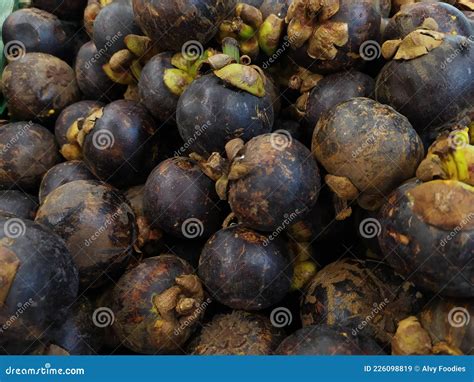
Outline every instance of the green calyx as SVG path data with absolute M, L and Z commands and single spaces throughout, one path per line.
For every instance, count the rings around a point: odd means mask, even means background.
M 169 91 L 175 95 L 179 96 L 183 93 L 187 86 L 191 84 L 194 79 L 192 76 L 185 71 L 177 68 L 170 69 L 166 69 L 164 75 L 163 80 Z
M 214 74 L 223 81 L 239 89 L 247 92 L 258 97 L 264 97 L 266 93 L 265 88 L 265 77 L 259 68 L 252 66 L 246 66 L 241 64 L 233 63 L 215 71 Z

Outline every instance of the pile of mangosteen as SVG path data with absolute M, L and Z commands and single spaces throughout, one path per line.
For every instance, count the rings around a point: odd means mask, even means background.
M 372 355 L 377 354 L 474 354 L 474 5 L 473 1 L 357 0 L 34 0 L 9 2 L 0 23 L 2 41 L 0 117 L 0 354 Z

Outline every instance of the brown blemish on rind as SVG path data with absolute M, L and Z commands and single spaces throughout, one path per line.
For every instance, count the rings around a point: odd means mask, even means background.
M 7 298 L 12 284 L 16 275 L 18 269 L 20 265 L 20 261 L 14 252 L 7 248 L 1 245 L 0 250 L 0 308 L 3 306 Z

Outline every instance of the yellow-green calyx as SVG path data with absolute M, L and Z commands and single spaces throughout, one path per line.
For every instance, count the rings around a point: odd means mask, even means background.
M 426 157 L 421 163 L 417 171 L 417 177 L 425 182 L 436 178 L 443 179 L 458 180 L 474 187 L 474 147 L 473 132 L 474 128 L 465 127 L 463 128 L 457 128 L 450 132 L 443 133 L 432 145 L 429 149 Z
M 264 97 L 266 93 L 265 90 L 265 77 L 258 67 L 251 66 L 247 66 L 235 63 L 226 66 L 218 70 L 214 71 L 215 75 L 225 82 L 241 90 L 245 91 L 258 97 Z
M 235 17 L 230 20 L 225 20 L 220 26 L 220 31 L 219 35 L 221 40 L 227 37 L 231 37 L 237 40 L 239 43 L 241 53 L 250 57 L 255 60 L 262 50 L 266 55 L 272 55 L 277 51 L 279 43 L 283 35 L 285 27 L 285 21 L 273 14 L 269 15 L 264 21 L 261 11 L 257 8 L 247 4 L 239 3 L 235 9 Z

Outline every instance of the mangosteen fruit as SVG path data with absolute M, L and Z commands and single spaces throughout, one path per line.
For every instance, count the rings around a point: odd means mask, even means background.
M 11 217 L 0 216 L 0 284 L 0 347 L 11 354 L 24 354 L 32 349 L 32 345 L 44 339 L 47 329 L 56 321 L 65 319 L 69 306 L 73 304 L 78 292 L 78 273 L 66 246 L 61 238 L 45 227 L 26 219 Z
M 96 180 L 96 178 L 82 161 L 74 160 L 60 163 L 50 168 L 45 174 L 41 182 L 39 192 L 39 199 L 40 203 L 43 203 L 47 195 L 57 188 L 67 183 L 78 180 Z
M 234 311 L 228 314 L 216 315 L 211 322 L 204 327 L 198 337 L 192 345 L 192 355 L 271 355 L 276 348 L 283 339 L 284 335 L 282 330 L 273 326 L 271 322 L 267 317 L 257 314 L 240 311 Z
M 0 214 L 12 215 L 21 219 L 25 219 L 34 220 L 37 210 L 39 205 L 38 200 L 35 196 L 16 190 L 4 190 L 0 192 Z
M 202 172 L 197 162 L 191 159 L 183 157 L 173 157 L 162 162 L 150 174 L 146 183 L 143 197 L 145 214 L 153 227 L 159 227 L 168 233 L 176 237 L 187 239 L 207 238 L 219 229 L 224 217 L 214 185 L 213 181 Z
M 9 63 L 3 72 L 2 79 L 2 91 L 7 100 L 8 113 L 11 117 L 18 120 L 39 120 L 48 121 L 55 118 L 65 107 L 80 100 L 80 92 L 72 68 L 66 63 L 58 58 L 48 54 L 40 53 L 27 53 L 25 56 Z
M 207 242 L 201 254 L 198 273 L 211 297 L 221 303 L 232 308 L 252 311 L 264 309 L 279 302 L 290 290 L 293 272 L 290 262 L 286 256 L 285 247 L 276 240 L 272 241 L 265 235 L 237 225 L 217 231 Z
M 84 10 L 88 2 L 87 0 L 33 0 L 33 6 L 47 11 L 56 15 L 61 19 L 68 20 L 80 20 L 83 16 Z
M 228 200 L 233 212 L 241 223 L 253 229 L 264 231 L 273 231 L 279 226 L 286 227 L 285 221 L 295 222 L 302 219 L 316 203 L 320 187 L 320 179 L 318 167 L 309 150 L 302 144 L 296 140 L 292 140 L 290 135 L 284 131 L 278 131 L 273 133 L 257 136 L 245 144 L 237 153 L 230 166 L 228 192 Z
M 173 255 L 162 255 L 156 257 L 148 258 L 121 277 L 113 291 L 113 310 L 115 317 L 114 330 L 125 346 L 138 353 L 145 354 L 166 354 L 182 352 L 185 344 L 199 323 L 208 305 L 202 285 L 198 277 L 193 274 L 192 268 L 187 262 Z
M 132 210 L 125 198 L 120 192 L 107 184 L 92 180 L 77 180 L 63 185 L 55 189 L 46 197 L 37 213 L 36 221 L 49 227 L 64 239 L 79 270 L 81 289 L 98 287 L 124 271 L 130 259 L 136 239 L 135 217 Z
M 321 116 L 313 132 L 312 149 L 314 156 L 324 167 L 328 173 L 325 178 L 326 182 L 341 200 L 349 200 L 356 199 L 361 207 L 370 210 L 375 210 L 383 204 L 385 196 L 404 181 L 414 176 L 417 167 L 424 155 L 424 148 L 420 138 L 408 120 L 389 106 L 381 104 L 373 100 L 363 97 L 350 99 L 337 105 Z
M 39 184 L 43 175 L 60 160 L 58 149 L 52 133 L 44 127 L 31 122 L 13 122 L 1 127 L 0 132 L 0 174 L 0 187 L 5 188 L 12 188 L 16 187 L 28 191 L 35 191 Z
M 463 297 L 473 297 L 474 267 L 471 260 L 474 249 L 474 187 L 456 180 L 434 180 L 423 183 L 410 183 L 402 185 L 392 193 L 380 211 L 381 232 L 378 238 L 381 249 L 388 263 L 397 272 L 420 288 L 442 296 Z

